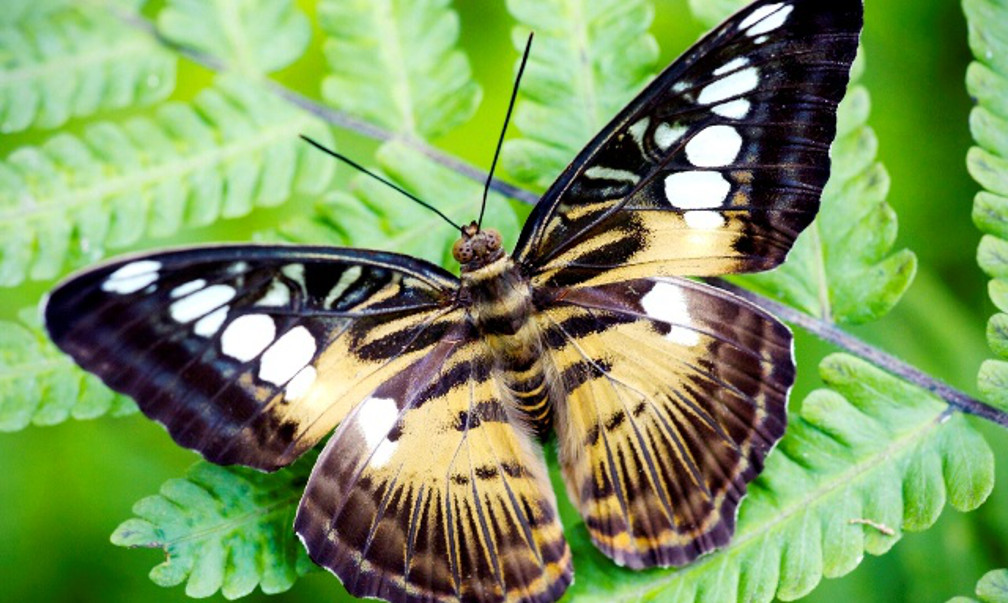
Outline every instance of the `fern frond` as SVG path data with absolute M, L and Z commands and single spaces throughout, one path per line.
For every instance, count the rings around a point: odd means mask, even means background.
M 176 58 L 149 35 L 131 28 L 102 10 L 85 6 L 54 11 L 39 17 L 0 27 L 0 132 L 17 132 L 31 127 L 52 128 L 60 126 L 72 117 L 88 116 L 107 109 L 149 104 L 162 100 L 171 93 L 175 85 Z
M 423 139 L 435 138 L 466 121 L 473 115 L 481 97 L 481 90 L 472 78 L 468 58 L 458 49 L 459 19 L 447 0 L 376 0 L 372 2 L 346 2 L 342 0 L 326 0 L 319 5 L 319 22 L 327 36 L 324 48 L 330 71 L 323 81 L 322 95 L 332 106 L 383 127 L 400 135 Z
M 43 17 L 51 13 L 73 6 L 87 7 L 97 9 L 110 9 L 123 11 L 127 13 L 136 13 L 147 0 L 4 0 L 3 8 L 0 12 L 0 27 L 16 24 L 28 24 L 31 20 Z
M 131 245 L 145 235 L 165 236 L 185 225 L 206 225 L 220 218 L 246 215 L 254 205 L 267 206 L 284 202 L 292 192 L 317 193 L 328 183 L 333 168 L 331 160 L 299 141 L 297 134 L 308 133 L 327 143 L 332 139 L 326 126 L 255 86 L 233 78 L 224 78 L 214 87 L 203 91 L 192 105 L 171 102 L 158 109 L 155 118 L 137 117 L 121 124 L 103 123 L 90 126 L 80 138 L 62 132 L 39 147 L 23 147 L 10 154 L 0 165 L 0 285 L 15 285 L 25 278 L 46 279 L 62 273 L 65 264 L 77 265 L 96 259 L 105 249 Z
M 159 494 L 138 501 L 132 510 L 136 517 L 123 522 L 112 535 L 111 541 L 118 546 L 161 548 L 167 559 L 150 571 L 150 579 L 160 586 L 173 586 L 186 582 L 185 593 L 191 597 L 207 597 L 219 591 L 230 600 L 250 594 L 258 586 L 266 594 L 287 591 L 297 578 L 314 568 L 292 528 L 296 506 L 316 456 L 311 451 L 285 471 L 269 474 L 238 467 L 223 467 L 204 462 L 197 462 L 183 478 L 170 480 L 162 485 Z
M 520 100 L 515 110 L 514 124 L 523 136 L 507 141 L 502 152 L 502 167 L 518 181 L 537 190 L 546 188 L 595 133 L 609 121 L 644 85 L 653 74 L 658 51 L 657 43 L 648 31 L 653 17 L 652 5 L 644 0 L 507 0 L 508 10 L 521 23 L 513 35 L 516 48 L 523 49 L 529 30 L 536 32 L 535 48 L 530 56 L 520 91 Z
M 985 234 L 981 241 L 978 253 L 979 266 L 992 278 L 989 288 L 991 299 L 1001 312 L 989 320 L 987 334 L 991 348 L 999 358 L 985 361 L 981 366 L 978 377 L 979 388 L 987 400 L 1008 410 L 1008 5 L 988 0 L 964 0 L 963 5 L 969 28 L 969 40 L 975 59 L 968 69 L 966 81 L 969 92 L 978 101 L 970 117 L 971 132 L 977 145 L 968 152 L 967 164 L 972 177 L 985 189 L 974 198 L 973 221 Z
M 451 246 L 460 235 L 432 212 L 414 203 L 396 192 L 364 175 L 353 178 L 349 192 L 332 192 L 317 207 L 313 217 L 296 217 L 280 227 L 279 238 L 288 242 L 317 243 L 380 249 L 409 254 L 444 266 L 457 265 L 450 257 Z M 376 155 L 382 173 L 411 192 L 430 201 L 459 224 L 476 219 L 483 188 L 477 183 L 437 164 L 401 143 L 391 142 L 380 147 Z M 507 247 L 516 241 L 520 226 L 515 213 L 504 198 L 492 195 L 487 204 L 485 222 L 500 231 Z
M 978 581 L 975 592 L 980 602 L 987 603 L 1008 603 L 1008 569 L 997 569 L 987 573 Z M 946 603 L 978 603 L 977 599 L 963 596 L 959 596 L 951 599 Z
M 80 369 L 51 343 L 38 323 L 33 308 L 21 312 L 21 321 L 0 321 L 0 431 L 17 431 L 30 425 L 54 425 L 70 419 L 89 419 L 105 416 L 123 416 L 136 412 L 137 408 L 131 399 L 114 393 L 103 385 L 97 377 Z
M 832 148 L 832 174 L 822 196 L 821 208 L 815 222 L 798 240 L 784 265 L 770 272 L 742 277 L 740 281 L 768 296 L 779 299 L 818 318 L 839 323 L 858 324 L 875 320 L 891 310 L 910 286 L 916 271 L 917 257 L 907 249 L 891 252 L 898 230 L 896 213 L 885 201 L 889 187 L 889 177 L 883 166 L 876 159 L 878 140 L 869 125 L 870 99 L 866 89 L 856 83 L 863 70 L 863 61 L 859 59 L 852 75 L 852 85 L 838 112 L 837 136 Z
M 307 16 L 290 0 L 169 0 L 157 15 L 157 26 L 160 34 L 179 45 L 213 57 L 232 70 L 248 76 L 262 75 L 286 67 L 302 56 L 311 37 L 311 28 Z
M 821 376 L 831 389 L 818 390 L 806 397 L 798 414 L 792 414 L 785 438 L 770 456 L 764 473 L 754 482 L 740 510 L 737 533 L 727 548 L 682 568 L 641 573 L 618 569 L 589 546 L 573 546 L 579 578 L 571 589 L 572 599 L 580 601 L 636 601 L 641 600 L 704 601 L 796 599 L 810 592 L 825 577 L 837 577 L 852 571 L 861 561 L 865 552 L 882 555 L 898 541 L 903 531 L 920 531 L 934 524 L 946 503 L 960 510 L 973 510 L 985 500 L 994 485 L 993 454 L 982 437 L 963 418 L 942 402 L 854 357 L 838 354 L 826 358 L 820 366 Z M 580 525 L 565 531 L 571 537 L 588 538 Z

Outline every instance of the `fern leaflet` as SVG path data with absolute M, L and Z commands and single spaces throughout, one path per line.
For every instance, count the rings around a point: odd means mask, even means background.
M 39 147 L 18 148 L 0 164 L 0 285 L 11 286 L 26 278 L 47 279 L 62 273 L 66 263 L 77 266 L 97 259 L 105 249 L 130 245 L 145 235 L 164 236 L 175 232 L 183 225 L 206 225 L 220 218 L 246 215 L 254 205 L 267 206 L 284 202 L 292 192 L 316 193 L 328 183 L 333 168 L 331 160 L 309 149 L 296 138 L 302 131 L 329 142 L 329 131 L 319 122 L 250 84 L 235 78 L 222 78 L 215 87 L 203 91 L 192 105 L 171 102 L 160 107 L 155 118 L 137 117 L 120 124 L 100 123 L 88 126 L 82 138 L 61 132 Z
M 437 137 L 466 121 L 473 115 L 481 97 L 481 89 L 472 79 L 468 59 L 457 47 L 460 21 L 447 0 L 379 0 L 372 2 L 344 2 L 340 0 L 326 0 L 319 5 L 320 25 L 327 35 L 324 48 L 330 71 L 323 82 L 322 93 L 327 102 L 333 106 L 404 136 L 426 139 Z
M 285 471 L 269 475 L 244 468 L 222 467 L 203 462 L 196 463 L 183 478 L 171 480 L 162 485 L 159 494 L 138 501 L 132 508 L 137 517 L 124 521 L 111 536 L 113 544 L 130 547 L 161 548 L 167 559 L 152 569 L 149 577 L 160 586 L 173 586 L 186 582 L 185 593 L 191 597 L 208 597 L 219 590 L 229 600 L 250 594 L 258 585 L 265 594 L 289 590 L 296 578 L 315 568 L 291 529 L 296 504 L 315 459 L 315 453 L 309 453 Z
M 969 40 L 975 59 L 967 71 L 967 88 L 978 104 L 970 118 L 971 131 L 978 146 L 969 151 L 967 164 L 971 174 L 984 190 L 976 195 L 973 212 L 974 222 L 985 234 L 981 241 L 978 253 L 979 266 L 992 278 L 989 288 L 991 299 L 1001 312 L 993 316 L 988 323 L 988 342 L 999 359 L 986 360 L 981 366 L 977 384 L 987 400 L 1003 408 L 1008 408 L 1008 158 L 1008 50 L 1008 8 L 1004 4 L 987 0 L 965 0 L 963 4 L 969 27 Z
M 132 29 L 106 12 L 85 6 L 54 11 L 22 23 L 0 27 L 0 132 L 16 132 L 33 127 L 53 128 L 63 125 L 69 118 L 89 116 L 103 110 L 151 103 L 162 100 L 171 93 L 175 85 L 176 58 L 147 34 Z
M 283 68 L 297 60 L 306 50 L 311 34 L 310 24 L 305 14 L 296 8 L 292 0 L 249 0 L 238 2 L 227 0 L 170 0 L 158 14 L 157 23 L 159 33 L 179 45 L 208 55 L 233 70 L 248 76 L 262 75 Z
M 70 419 L 89 419 L 105 416 L 123 416 L 137 412 L 136 404 L 127 397 L 111 392 L 93 375 L 83 371 L 56 349 L 43 332 L 35 317 L 34 309 L 21 311 L 21 321 L 0 321 L 0 431 L 17 431 L 30 425 L 54 425 Z

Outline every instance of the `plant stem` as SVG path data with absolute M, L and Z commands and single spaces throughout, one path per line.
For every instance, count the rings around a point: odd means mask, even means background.
M 734 294 L 762 307 L 785 321 L 795 325 L 827 342 L 837 346 L 874 364 L 880 368 L 913 384 L 943 399 L 952 407 L 965 413 L 981 417 L 1008 428 L 1008 413 L 993 407 L 925 373 L 890 354 L 870 345 L 840 328 L 834 323 L 817 318 L 718 278 L 703 279 L 710 284 Z
M 721 279 L 706 279 L 708 283 L 739 296 L 768 310 L 787 322 L 796 325 L 820 338 L 872 363 L 884 370 L 909 382 L 943 399 L 952 407 L 962 412 L 986 419 L 1008 428 L 1008 414 L 964 393 L 844 331 L 832 322 L 808 315 L 776 301 L 736 286 Z M 345 113 L 334 109 L 285 87 L 271 79 L 263 78 L 263 83 L 271 92 L 305 111 L 330 124 L 378 141 L 398 141 L 443 166 L 481 184 L 487 180 L 487 173 L 414 137 L 403 137 Z M 161 36 L 150 21 L 139 15 L 108 7 L 124 23 L 157 38 L 161 43 L 191 60 L 213 71 L 224 72 L 230 68 L 212 56 L 179 46 Z M 495 179 L 490 183 L 490 188 L 506 196 L 528 204 L 535 204 L 539 197 L 534 193 Z

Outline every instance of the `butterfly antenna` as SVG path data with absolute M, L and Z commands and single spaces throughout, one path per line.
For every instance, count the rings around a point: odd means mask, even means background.
M 376 180 L 386 185 L 422 206 L 432 211 L 447 222 L 455 229 L 462 233 L 462 227 L 457 224 L 435 207 L 388 180 L 367 169 L 358 163 L 347 157 L 327 147 L 305 135 L 301 133 L 300 137 L 313 146 L 327 154 L 345 163 Z
M 534 34 L 530 32 L 522 58 L 511 95 L 503 127 L 500 134 L 489 173 L 484 188 L 479 218 L 477 222 L 478 230 L 481 226 L 487 204 L 488 194 L 500 153 L 509 121 L 515 104 L 520 82 L 529 56 Z

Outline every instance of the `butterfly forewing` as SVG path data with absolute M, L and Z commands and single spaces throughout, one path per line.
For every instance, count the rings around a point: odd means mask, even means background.
M 459 325 L 421 359 L 378 388 L 349 415 L 331 439 L 314 469 L 298 512 L 296 527 L 313 560 L 337 574 L 350 593 L 400 602 L 503 601 L 547 602 L 556 600 L 572 580 L 571 558 L 556 511 L 556 504 L 541 453 L 510 417 L 493 373 L 491 360 L 469 325 Z
M 799 232 L 813 220 L 829 171 L 829 148 L 835 132 L 836 107 L 845 92 L 862 22 L 861 0 L 825 2 L 818 0 L 763 1 L 754 3 L 725 22 L 669 67 L 592 141 L 544 195 L 523 230 L 514 256 L 537 273 L 541 282 L 557 287 L 588 281 L 607 282 L 654 275 L 700 276 L 768 269 L 782 262 Z
M 54 342 L 85 368 L 99 375 L 110 387 L 133 397 L 147 415 L 164 424 L 176 441 L 215 462 L 240 464 L 271 470 L 287 464 L 324 437 L 360 399 L 430 346 L 462 315 L 450 308 L 456 278 L 438 268 L 403 256 L 354 250 L 228 246 L 173 251 L 116 261 L 78 275 L 51 292 L 45 311 L 47 328 Z
M 567 393 L 557 426 L 563 472 L 573 501 L 577 504 L 597 547 L 618 562 L 635 568 L 683 564 L 727 542 L 733 532 L 736 508 L 750 480 L 761 470 L 764 458 L 785 431 L 787 394 L 794 380 L 790 330 L 767 313 L 725 292 L 684 279 L 631 281 L 575 290 L 542 316 L 552 357 Z

